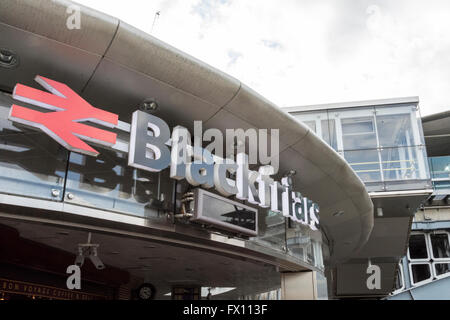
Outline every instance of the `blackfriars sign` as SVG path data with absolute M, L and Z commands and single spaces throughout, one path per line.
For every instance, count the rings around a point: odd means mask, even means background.
M 133 167 L 148 171 L 158 172 L 169 167 L 171 178 L 179 180 L 185 179 L 192 185 L 208 189 L 213 187 L 221 194 L 227 197 L 234 196 L 238 199 L 247 201 L 252 204 L 278 212 L 293 220 L 309 226 L 312 230 L 317 230 L 319 223 L 319 206 L 292 189 L 291 177 L 283 177 L 280 182 L 269 177 L 274 174 L 272 166 L 262 166 L 258 171 L 250 170 L 248 155 L 241 151 L 233 158 L 223 158 L 205 149 L 191 144 L 191 136 L 186 128 L 177 125 L 171 132 L 166 122 L 156 116 L 140 111 L 133 112 L 131 125 L 119 121 L 117 115 L 96 108 L 92 106 L 64 84 L 38 76 L 34 79 L 51 93 L 42 91 L 19 84 L 14 88 L 13 98 L 45 109 L 49 109 L 54 112 L 41 112 L 16 105 L 11 106 L 9 120 L 42 130 L 66 148 L 72 151 L 96 157 L 98 152 L 82 140 L 117 149 L 116 134 L 81 122 L 88 121 L 105 126 L 131 132 L 128 147 L 120 149 L 129 153 L 128 164 Z M 272 143 L 272 151 L 277 150 Z

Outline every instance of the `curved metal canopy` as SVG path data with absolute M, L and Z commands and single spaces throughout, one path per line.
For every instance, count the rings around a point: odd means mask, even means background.
M 362 182 L 344 159 L 304 125 L 236 79 L 115 18 L 81 6 L 81 29 L 69 30 L 66 26 L 66 8 L 73 3 L 68 1 L 24 0 L 3 0 L 0 4 L 0 46 L 18 54 L 20 60 L 18 68 L 2 69 L 0 73 L 0 87 L 10 92 L 16 83 L 34 86 L 33 79 L 37 74 L 66 83 L 94 106 L 117 113 L 122 121 L 130 121 L 131 114 L 143 99 L 155 98 L 161 106 L 156 115 L 172 125 L 178 124 L 191 128 L 194 120 L 203 120 L 203 128 L 244 128 L 280 129 L 280 173 L 293 169 L 297 172 L 294 178 L 294 188 L 320 205 L 320 224 L 328 240 L 330 254 L 329 263 L 341 262 L 354 254 L 366 243 L 373 226 L 373 206 Z

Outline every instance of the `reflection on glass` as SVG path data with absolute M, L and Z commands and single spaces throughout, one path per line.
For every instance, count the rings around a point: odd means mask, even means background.
M 418 179 L 422 178 L 419 171 L 418 160 L 415 147 L 408 148 L 388 148 L 381 150 L 381 154 L 383 173 L 385 180 L 401 180 Z
M 401 272 L 402 265 L 400 264 L 397 269 L 397 270 L 394 287 L 394 291 L 398 290 L 402 288 L 403 288 L 404 284 L 403 282 L 402 271 Z
M 419 134 L 418 135 L 420 139 L 418 142 L 421 145 L 425 145 L 425 141 L 424 137 L 423 128 L 420 115 L 418 115 L 417 118 L 417 126 L 419 130 Z M 415 142 L 417 143 L 417 141 Z
M 433 188 L 436 189 L 450 189 L 450 180 L 447 180 L 443 181 L 433 181 Z
M 322 120 L 321 122 L 322 136 L 323 140 L 335 150 L 337 150 L 337 139 L 336 128 L 336 124 L 334 119 L 330 119 L 332 120 Z
M 281 295 L 281 287 L 270 291 L 254 294 L 250 294 L 243 296 L 239 297 L 239 300 L 281 300 L 282 296 Z
M 411 114 L 393 114 L 391 115 L 385 115 L 377 116 L 377 126 L 379 138 L 380 147 L 389 147 L 412 146 L 417 144 L 414 141 L 414 136 L 412 132 L 411 119 Z
M 309 227 L 297 222 L 289 221 L 286 236 L 286 240 L 288 253 L 303 261 L 320 269 L 323 269 L 323 260 L 321 244 L 322 240 L 321 231 L 312 231 Z
M 431 177 L 433 181 L 433 187 L 436 189 L 450 189 L 450 156 L 444 156 L 440 157 L 428 157 L 428 161 L 431 173 Z
M 305 124 L 313 131 L 316 133 L 317 133 L 316 128 L 316 122 L 314 121 L 301 121 Z
M 429 188 L 429 170 L 420 118 L 417 118 L 415 106 L 406 106 L 404 104 L 370 107 L 356 107 L 352 108 L 320 110 L 314 112 L 310 111 L 294 115 L 299 119 L 303 118 L 305 123 L 319 133 L 324 141 L 345 158 L 363 181 L 369 191 L 393 191 Z M 444 157 L 433 169 L 433 184 L 438 188 L 450 188 L 450 157 Z
M 344 151 L 344 157 L 361 179 L 364 182 L 372 182 L 381 181 L 379 158 L 377 150 L 361 150 L 357 151 Z
M 429 264 L 427 263 L 423 263 L 425 264 L 412 264 L 411 266 L 413 283 L 416 284 L 419 282 L 427 280 L 431 278 L 431 269 Z
M 250 238 L 255 242 L 273 249 L 280 250 L 284 251 L 284 248 L 286 244 L 286 218 L 280 213 L 275 212 L 270 210 L 260 209 L 258 211 L 258 237 Z
M 256 212 L 237 205 L 237 203 L 230 203 L 203 193 L 202 216 L 206 217 L 211 218 L 220 222 L 226 223 L 248 229 L 251 231 L 256 231 Z
M 409 243 L 409 253 L 410 259 L 428 259 L 428 253 L 425 236 L 424 234 L 414 234 L 410 236 Z
M 12 123 L 5 119 L 0 119 L 0 192 L 46 199 L 57 200 L 62 200 L 62 191 L 64 183 L 66 162 L 68 154 L 66 150 L 53 140 L 48 138 L 46 134 L 20 127 L 20 130 L 12 125 Z M 0 110 L 4 113 L 4 108 L 0 106 Z
M 99 148 L 100 154 L 97 158 L 71 153 L 69 163 L 68 177 L 66 191 L 72 193 L 75 197 L 70 201 L 82 205 L 103 209 L 116 211 L 144 217 L 158 217 L 157 210 L 165 210 L 170 207 L 171 186 L 161 182 L 169 179 L 167 171 L 157 173 L 140 170 L 127 166 L 127 154 Z
M 434 234 L 430 234 L 431 243 L 432 247 L 433 253 L 434 258 L 439 259 L 446 258 L 450 258 L 450 248 L 448 234 L 446 233 L 438 233 Z
M 436 275 L 439 276 L 443 275 L 447 273 L 450 273 L 450 263 L 435 263 L 434 266 Z
M 342 128 L 343 140 L 343 144 L 344 150 L 351 150 L 364 149 L 377 148 L 377 143 L 376 134 L 373 117 L 358 117 L 356 118 L 345 118 L 341 120 Z
M 432 177 L 434 179 L 449 179 L 450 181 L 450 156 L 444 156 L 440 157 L 431 157 L 429 158 Z

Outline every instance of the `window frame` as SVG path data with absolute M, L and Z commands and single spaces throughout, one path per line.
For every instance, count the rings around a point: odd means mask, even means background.
M 401 287 L 397 289 L 392 292 L 392 295 L 395 294 L 399 293 L 405 290 L 406 287 L 405 282 L 405 278 L 403 269 L 403 265 L 402 262 L 399 262 L 398 265 L 398 270 L 400 271 Z
M 440 279 L 445 278 L 450 276 L 450 272 L 449 272 L 439 275 L 436 272 L 435 265 L 438 264 L 450 264 L 450 261 L 435 261 L 437 262 L 432 262 L 432 267 L 433 277 L 436 279 Z
M 409 104 L 404 106 L 397 106 L 393 111 L 388 105 L 380 106 L 375 106 L 375 111 L 376 117 L 380 116 L 401 115 L 407 115 L 409 118 L 409 122 L 411 126 L 411 130 L 412 136 L 411 135 L 412 143 L 402 147 L 420 146 L 424 145 L 420 137 L 420 129 L 416 120 L 419 118 L 417 114 L 417 107 L 413 105 Z M 381 140 L 379 146 L 381 148 L 390 148 L 389 146 L 385 146 L 381 145 Z M 378 131 L 378 123 L 376 123 Z
M 427 252 L 427 258 L 423 258 L 417 259 L 411 258 L 410 254 L 410 250 L 409 241 L 408 239 L 408 244 L 407 257 L 409 262 L 430 262 L 431 257 L 430 250 L 431 249 L 430 246 L 429 241 L 430 243 L 427 233 L 421 232 L 412 232 L 410 235 L 410 237 L 414 235 L 423 235 L 425 240 L 425 244 Z
M 409 262 L 408 265 L 410 278 L 411 284 L 412 286 L 416 286 L 428 283 L 433 281 L 434 279 L 434 273 L 432 267 L 432 263 L 430 262 L 415 261 L 413 262 Z M 418 282 L 414 282 L 414 278 L 412 270 L 412 266 L 415 265 L 428 265 L 430 273 L 430 275 L 428 279 L 422 280 Z
M 431 253 L 431 258 L 433 261 L 434 262 L 444 262 L 450 263 L 450 257 L 444 258 L 438 258 L 434 257 L 433 245 L 432 244 L 431 235 L 442 234 L 446 234 L 450 246 L 450 234 L 448 231 L 444 230 L 438 230 L 427 234 L 429 238 L 430 249 Z

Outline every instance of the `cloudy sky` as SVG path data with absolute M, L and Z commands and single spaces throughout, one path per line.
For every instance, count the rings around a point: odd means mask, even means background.
M 80 3 L 114 16 L 219 69 L 239 79 L 281 107 L 347 101 L 409 96 L 419 96 L 422 115 L 450 110 L 450 0 L 178 0 L 154 0 L 150 1 L 134 0 L 119 1 L 103 0 L 75 0 Z M 162 12 L 153 26 L 156 11 Z

